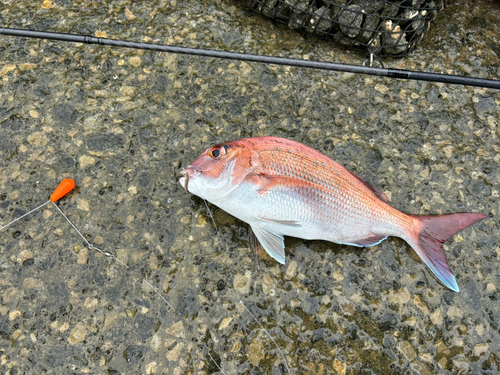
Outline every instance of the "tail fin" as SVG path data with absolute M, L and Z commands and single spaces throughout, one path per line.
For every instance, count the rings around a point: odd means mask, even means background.
M 440 281 L 455 292 L 459 291 L 455 278 L 447 262 L 445 253 L 443 248 L 443 244 L 457 233 L 478 221 L 485 219 L 488 215 L 473 213 L 456 213 L 454 214 L 434 216 L 414 215 L 410 215 L 418 220 L 420 231 L 414 234 L 413 238 L 408 241 L 414 250 Z

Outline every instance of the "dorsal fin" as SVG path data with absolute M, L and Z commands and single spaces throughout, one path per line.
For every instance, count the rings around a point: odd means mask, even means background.
M 358 180 L 369 189 L 380 199 L 386 203 L 390 205 L 390 201 L 384 192 L 383 193 L 380 189 L 376 188 L 358 176 L 353 172 L 349 170 L 348 171 L 349 173 Z

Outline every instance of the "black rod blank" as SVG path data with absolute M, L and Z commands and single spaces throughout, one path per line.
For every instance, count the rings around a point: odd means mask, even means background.
M 326 62 L 276 57 L 270 56 L 191 48 L 154 44 L 134 42 L 80 35 L 19 29 L 7 28 L 0 28 L 0 34 L 14 36 L 43 39 L 47 39 L 71 42 L 137 49 L 219 58 L 299 67 L 372 75 L 393 78 L 436 82 L 474 86 L 487 88 L 500 89 L 500 80 L 494 80 L 436 73 L 420 72 L 405 70 L 369 67 Z

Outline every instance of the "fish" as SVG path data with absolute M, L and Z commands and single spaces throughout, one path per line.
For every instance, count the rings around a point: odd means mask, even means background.
M 309 240 L 322 240 L 359 247 L 374 247 L 390 236 L 402 238 L 410 245 L 435 276 L 447 287 L 458 293 L 459 287 L 447 261 L 443 244 L 463 229 L 488 217 L 481 213 L 457 213 L 442 215 L 414 215 L 404 213 L 391 206 L 386 194 L 317 150 L 292 140 L 268 136 L 241 139 L 222 143 L 209 147 L 193 162 L 182 170 L 179 182 L 186 191 L 206 200 L 249 225 L 250 246 L 255 250 L 262 247 L 269 255 L 281 264 L 285 264 L 284 235 Z

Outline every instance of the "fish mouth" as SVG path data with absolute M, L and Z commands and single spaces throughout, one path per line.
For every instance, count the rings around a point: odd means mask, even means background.
M 187 167 L 180 172 L 184 176 L 179 179 L 179 183 L 183 186 L 187 194 L 189 192 L 188 188 L 190 179 L 193 179 L 197 177 L 200 173 L 200 172 L 196 170 L 193 167 L 189 166 Z

